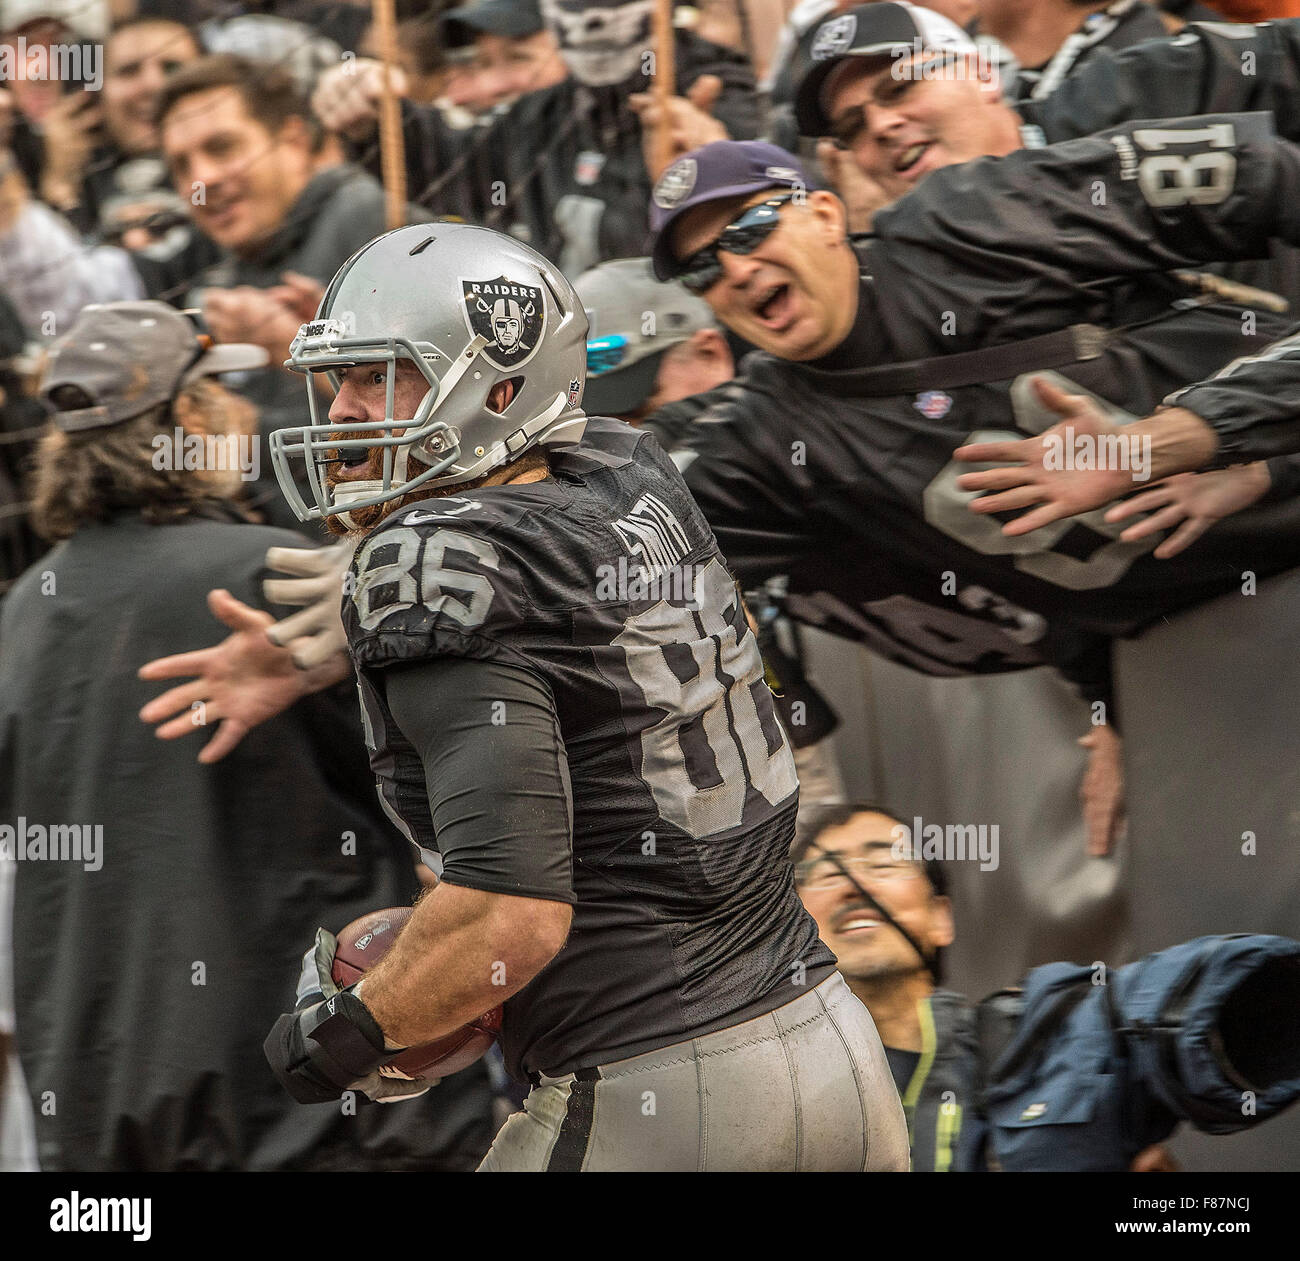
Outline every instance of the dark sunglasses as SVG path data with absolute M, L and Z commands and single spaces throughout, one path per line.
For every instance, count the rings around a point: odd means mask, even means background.
M 721 278 L 723 270 L 718 251 L 741 255 L 751 254 L 780 224 L 779 208 L 797 195 L 792 191 L 749 207 L 736 219 L 729 224 L 712 243 L 698 251 L 683 263 L 677 278 L 692 294 L 702 295 Z

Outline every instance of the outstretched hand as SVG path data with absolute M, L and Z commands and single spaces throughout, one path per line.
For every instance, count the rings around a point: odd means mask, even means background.
M 312 110 L 325 128 L 358 143 L 368 140 L 375 130 L 383 94 L 384 64 L 376 59 L 354 58 L 347 62 L 324 72 L 318 80 L 311 99 Z M 388 71 L 393 92 L 400 97 L 408 96 L 409 82 L 404 72 L 396 66 L 390 66 Z
M 293 576 L 285 579 L 267 578 L 263 584 L 263 593 L 269 603 L 304 607 L 301 612 L 289 616 L 274 624 L 266 633 L 272 643 L 287 648 L 299 669 L 308 670 L 325 665 L 332 657 L 346 655 L 347 641 L 340 613 L 340 604 L 344 583 L 356 546 L 356 539 L 329 546 L 314 548 L 269 547 L 266 558 L 267 568 Z
M 198 755 L 198 761 L 209 765 L 227 756 L 251 729 L 288 708 L 300 698 L 346 677 L 347 661 L 334 658 L 314 669 L 304 671 L 295 666 L 290 650 L 272 645 L 265 632 L 274 624 L 270 614 L 243 604 L 226 590 L 210 591 L 207 604 L 214 617 L 232 630 L 232 634 L 213 647 L 155 659 L 140 668 L 138 676 L 149 681 L 195 676 L 163 693 L 143 707 L 138 715 L 143 722 L 157 725 L 157 738 L 173 740 L 216 723 L 216 731 Z
M 1120 536 L 1123 542 L 1135 542 L 1161 530 L 1174 529 L 1153 552 L 1154 558 L 1168 559 L 1183 551 L 1220 519 L 1254 505 L 1273 484 L 1265 461 L 1210 472 L 1178 474 L 1111 508 L 1106 514 L 1106 522 L 1117 522 L 1145 512 L 1153 514 L 1124 530 Z
M 971 444 L 957 449 L 953 457 L 967 462 L 990 463 L 1010 466 L 963 474 L 955 482 L 960 490 L 986 492 L 969 504 L 970 511 L 982 514 L 1031 508 L 1002 527 L 1004 536 L 1022 535 L 1062 519 L 1099 508 L 1133 489 L 1142 469 L 1139 451 L 1133 459 L 1116 460 L 1110 455 L 1123 451 L 1131 436 L 1109 420 L 1089 397 L 1069 393 L 1039 376 L 1032 384 L 1039 401 L 1063 419 L 1039 436 L 1022 440 Z M 1081 448 L 1081 440 L 1093 457 L 1087 460 L 1072 458 Z

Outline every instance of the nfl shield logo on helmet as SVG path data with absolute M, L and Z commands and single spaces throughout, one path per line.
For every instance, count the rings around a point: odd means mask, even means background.
M 953 402 L 952 397 L 941 391 L 925 391 L 918 395 L 913 405 L 916 409 L 929 419 L 941 419 L 947 415 L 951 409 Z
M 539 287 L 514 282 L 502 276 L 494 280 L 481 281 L 462 279 L 465 317 L 472 334 L 484 336 L 489 343 L 481 353 L 500 369 L 511 369 L 526 363 L 536 351 L 544 329 L 545 313 L 544 297 Z
M 811 61 L 820 61 L 836 56 L 852 45 L 856 33 L 857 17 L 853 14 L 847 14 L 823 23 L 816 33 L 810 52 Z

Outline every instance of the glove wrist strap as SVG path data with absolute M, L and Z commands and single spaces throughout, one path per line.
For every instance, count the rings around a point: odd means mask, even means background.
M 389 1058 L 382 1030 L 361 1001 L 346 989 L 323 1002 L 313 1012 L 305 1014 L 302 1032 L 314 1067 L 335 1084 L 344 1087 L 366 1076 Z

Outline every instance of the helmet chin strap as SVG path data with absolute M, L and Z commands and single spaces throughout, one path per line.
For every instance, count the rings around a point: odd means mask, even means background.
M 587 423 L 586 415 L 576 416 L 556 427 L 553 422 L 564 411 L 567 401 L 566 394 L 559 394 L 547 409 L 524 424 L 521 429 L 529 440 L 529 447 L 535 443 L 544 444 L 575 442 L 580 439 Z M 485 455 L 473 463 L 433 479 L 430 485 L 443 486 L 460 481 L 471 481 L 507 464 L 510 460 L 499 460 L 488 468 L 483 468 L 484 463 L 499 453 L 505 443 L 498 443 L 492 453 Z M 526 447 L 510 459 L 523 454 Z
M 349 498 L 360 498 L 373 493 L 378 490 L 380 483 L 371 481 L 362 483 L 355 483 L 349 489 L 355 491 Z M 352 518 L 350 511 L 345 510 L 328 514 L 337 518 L 348 531 L 358 531 L 362 529 Z M 338 497 L 336 493 L 335 503 L 338 504 Z

